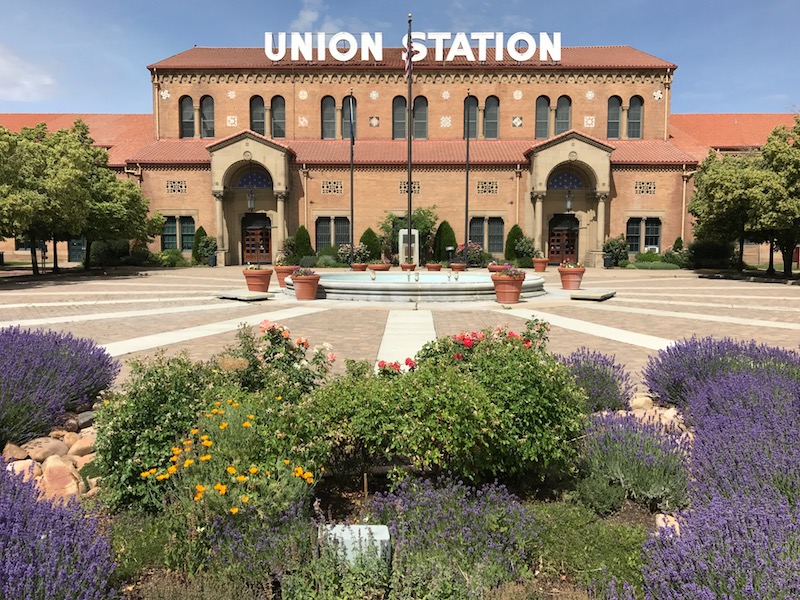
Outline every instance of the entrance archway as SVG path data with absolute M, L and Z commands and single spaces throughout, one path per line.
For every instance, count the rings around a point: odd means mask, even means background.
M 549 223 L 548 245 L 549 245 L 548 257 L 551 264 L 557 264 L 567 261 L 574 262 L 578 262 L 578 244 L 579 222 L 575 215 L 571 214 L 560 214 L 554 216 Z
M 271 254 L 271 220 L 266 214 L 260 213 L 247 213 L 242 219 L 242 252 L 243 262 L 247 263 L 258 264 L 269 262 Z

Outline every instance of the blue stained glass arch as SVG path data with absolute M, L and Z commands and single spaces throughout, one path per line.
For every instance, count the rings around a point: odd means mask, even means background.
M 547 189 L 555 190 L 560 189 L 573 190 L 582 188 L 582 184 L 580 178 L 574 173 L 562 171 L 551 176 L 548 182 Z
M 239 181 L 238 186 L 240 188 L 262 188 L 273 189 L 273 182 L 268 173 L 261 171 L 251 171 L 242 176 Z

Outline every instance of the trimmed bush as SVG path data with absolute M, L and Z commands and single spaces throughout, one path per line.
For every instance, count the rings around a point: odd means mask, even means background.
M 119 266 L 130 254 L 130 240 L 99 240 L 91 243 L 90 258 L 90 265 L 105 267 Z
M 636 269 L 645 270 L 677 270 L 681 268 L 676 264 L 665 262 L 658 261 L 648 262 L 638 262 L 633 263 Z
M 310 235 L 305 226 L 302 225 L 297 228 L 294 238 L 296 256 L 298 260 L 306 257 L 311 257 L 315 256 L 315 253 L 311 243 Z
M 201 255 L 200 250 L 201 242 L 208 236 L 203 226 L 199 226 L 195 232 L 192 248 L 192 264 L 201 264 L 205 263 L 205 255 Z
M 629 254 L 625 236 L 621 234 L 620 236 L 614 238 L 610 238 L 605 241 L 603 245 L 603 251 L 612 255 L 613 266 L 624 266 L 622 263 L 624 260 L 627 265 Z
M 636 256 L 635 261 L 637 264 L 642 263 L 648 263 L 661 262 L 661 255 L 657 252 L 651 250 L 643 253 L 639 252 Z
M 582 347 L 566 357 L 557 357 L 569 369 L 578 384 L 585 392 L 588 400 L 586 409 L 590 412 L 627 409 L 631 400 L 634 387 L 629 374 L 622 365 L 617 363 L 614 356 L 605 355 Z
M 159 252 L 152 255 L 158 266 L 171 268 L 180 267 L 185 267 L 189 266 L 189 262 L 184 257 L 181 251 L 175 247 L 171 249 Z
M 107 588 L 107 583 L 115 568 L 114 556 L 109 539 L 103 531 L 98 518 L 93 513 L 86 514 L 75 501 L 63 504 L 59 501 L 40 498 L 38 490 L 33 481 L 24 482 L 21 476 L 6 470 L 4 462 L 0 458 L 0 548 L 2 555 L 0 562 L 0 599 L 55 600 L 104 600 L 118 596 Z
M 381 258 L 381 246 L 377 234 L 371 228 L 367 228 L 362 235 L 359 241 L 362 244 L 366 247 L 368 254 L 367 261 L 373 261 Z
M 522 230 L 518 224 L 514 224 L 509 231 L 506 239 L 504 257 L 507 260 L 512 260 L 519 257 L 517 250 L 517 243 L 524 235 Z
M 457 245 L 455 234 L 448 221 L 442 221 L 438 227 L 434 239 L 434 260 L 440 262 L 449 260 L 450 253 L 446 248 L 451 247 L 455 249 Z
M 662 256 L 662 260 L 666 263 L 674 264 L 681 268 L 686 268 L 689 263 L 688 253 L 684 251 L 674 249 L 665 251 Z
M 734 257 L 734 247 L 732 243 L 701 240 L 697 240 L 689 244 L 688 249 L 688 261 L 690 268 L 699 269 L 707 268 L 714 269 L 725 269 L 729 268 L 733 265 Z
M 0 329 L 0 424 L 0 447 L 9 441 L 20 443 L 48 433 L 64 410 L 73 410 L 83 404 L 94 402 L 99 393 L 110 386 L 119 371 L 119 363 L 91 340 L 76 338 L 67 333 L 25 331 L 17 327 Z

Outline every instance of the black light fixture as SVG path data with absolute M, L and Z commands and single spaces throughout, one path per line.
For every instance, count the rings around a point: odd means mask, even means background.
M 566 212 L 572 212 L 573 204 L 573 199 L 572 182 L 571 175 L 572 177 L 571 168 L 572 162 L 576 159 L 571 151 L 569 158 L 568 167 L 568 186 L 565 197 L 565 204 Z
M 252 163 L 248 163 L 248 187 L 246 195 L 247 203 L 247 212 L 254 212 L 255 204 L 255 194 L 253 186 L 252 167 Z

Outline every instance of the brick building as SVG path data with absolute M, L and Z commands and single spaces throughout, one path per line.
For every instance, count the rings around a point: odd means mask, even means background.
M 469 238 L 500 256 L 510 226 L 519 225 L 554 262 L 570 259 L 598 265 L 604 239 L 625 233 L 631 252 L 668 249 L 677 237 L 691 240 L 691 221 L 686 209 L 693 192 L 692 173 L 711 148 L 723 151 L 761 146 L 774 126 L 793 123 L 793 115 L 670 115 L 670 100 L 676 65 L 630 47 L 563 47 L 561 60 L 520 62 L 510 59 L 436 61 L 432 53 L 414 65 L 412 133 L 412 206 L 434 207 L 440 219 L 449 221 L 461 241 L 465 238 L 466 155 L 469 132 Z M 349 241 L 351 97 L 354 139 L 354 232 L 356 241 L 367 227 L 375 229 L 387 211 L 405 215 L 407 204 L 406 82 L 401 48 L 385 49 L 381 61 L 361 62 L 269 60 L 262 48 L 193 48 L 150 66 L 154 112 L 150 115 L 0 115 L 0 124 L 13 130 L 45 121 L 51 130 L 70 126 L 78 116 L 86 121 L 97 144 L 109 148 L 111 166 L 121 175 L 137 180 L 153 209 L 168 218 L 163 234 L 151 249 L 189 248 L 197 226 L 217 237 L 220 263 L 273 262 L 284 238 L 305 224 L 317 248 Z M 24 241 L 5 241 L 6 256 L 25 251 Z M 80 240 L 75 240 L 71 259 L 79 256 Z

